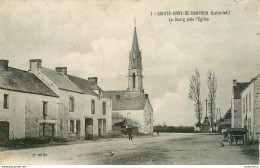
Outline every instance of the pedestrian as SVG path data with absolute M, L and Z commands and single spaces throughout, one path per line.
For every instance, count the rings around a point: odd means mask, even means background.
M 130 140 L 132 140 L 132 128 L 127 128 L 128 138 Z
M 159 130 L 156 131 L 158 136 L 159 136 Z

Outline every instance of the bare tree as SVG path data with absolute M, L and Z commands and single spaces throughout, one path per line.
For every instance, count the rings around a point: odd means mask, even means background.
M 195 74 L 192 75 L 190 79 L 190 85 L 188 98 L 192 100 L 194 103 L 194 108 L 197 121 L 198 119 L 198 123 L 199 127 L 201 125 L 202 113 L 202 104 L 200 94 L 200 74 L 197 68 L 196 67 Z
M 209 105 L 209 114 L 210 118 L 211 126 L 213 129 L 213 124 L 216 108 L 216 98 L 217 84 L 217 80 L 214 72 L 210 70 L 208 72 L 208 79 L 207 83 L 208 87 L 208 97 L 210 102 Z

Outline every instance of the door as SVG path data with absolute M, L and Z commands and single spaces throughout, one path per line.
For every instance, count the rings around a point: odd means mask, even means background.
M 77 138 L 80 138 L 80 120 L 77 120 L 76 123 L 76 134 Z
M 93 119 L 91 118 L 85 118 L 85 139 L 88 140 L 92 140 L 93 138 Z
M 98 136 L 101 137 L 102 133 L 102 120 L 98 120 Z
M 103 120 L 103 135 L 106 135 L 106 120 Z
M 0 121 L 0 144 L 2 144 L 6 143 L 9 139 L 9 122 L 5 121 Z

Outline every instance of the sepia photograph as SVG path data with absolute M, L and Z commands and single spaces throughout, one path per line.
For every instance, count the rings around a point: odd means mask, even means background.
M 146 165 L 195 166 L 199 165 L 220 166 L 258 167 L 260 162 L 259 151 L 260 116 L 260 0 L 221 0 L 217 1 L 201 0 L 84 0 L 77 1 L 67 0 L 0 0 L 0 164 L 2 168 L 38 166 L 53 167 L 61 165 L 73 167 L 81 165 Z

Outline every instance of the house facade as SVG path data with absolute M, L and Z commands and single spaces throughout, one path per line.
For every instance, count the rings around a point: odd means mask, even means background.
M 49 69 L 42 66 L 42 61 L 38 59 L 30 60 L 30 72 L 34 73 L 38 78 L 54 92 L 59 96 L 58 107 L 58 127 L 57 136 L 64 138 L 71 139 L 92 139 L 96 137 L 101 137 L 110 134 L 112 128 L 111 119 L 111 108 L 106 104 L 109 100 L 105 98 L 101 98 L 102 90 L 97 85 L 97 83 L 93 83 L 93 77 L 88 80 L 83 79 L 73 76 L 67 74 L 67 67 L 58 67 L 54 70 Z
M 258 135 L 260 131 L 260 85 L 260 75 L 258 75 L 258 76 L 252 79 L 246 88 L 242 91 L 241 95 L 241 99 L 242 119 L 242 127 L 246 127 L 248 130 L 248 135 L 249 139 L 254 140 L 258 140 Z
M 58 107 L 58 96 L 33 74 L 26 71 L 21 70 L 14 68 L 8 66 L 8 60 L 0 60 L 0 128 L 0 142 L 5 142 L 9 140 L 16 139 L 26 138 L 30 137 L 53 136 L 53 137 L 57 136 L 57 129 Z
M 118 122 L 122 123 L 126 118 L 126 127 L 137 128 L 139 133 L 149 134 L 153 134 L 153 109 L 149 99 L 148 94 L 145 94 L 143 86 L 143 77 L 142 70 L 143 72 L 142 63 L 142 59 L 141 52 L 139 48 L 138 40 L 136 31 L 136 27 L 134 30 L 134 34 L 132 47 L 129 55 L 128 78 L 128 87 L 126 90 L 106 91 L 104 92 L 103 97 L 108 98 L 112 100 L 112 118 L 113 126 L 115 129 L 115 125 L 120 125 Z M 119 132 L 117 127 L 116 132 Z
M 237 82 L 237 81 L 235 78 L 233 81 L 232 93 L 231 102 L 231 127 L 234 128 L 242 128 L 242 116 L 241 99 L 241 92 L 248 86 L 249 82 Z

